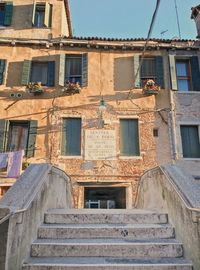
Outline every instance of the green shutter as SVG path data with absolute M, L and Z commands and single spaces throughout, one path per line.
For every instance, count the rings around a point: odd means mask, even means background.
M 34 27 L 35 23 L 35 19 L 36 5 L 36 1 L 34 1 L 33 6 L 32 19 L 32 24 Z
M 22 74 L 22 78 L 21 83 L 22 85 L 26 85 L 28 84 L 30 80 L 31 68 L 31 63 L 33 63 L 29 60 L 24 60 Z
M 2 59 L 0 59 L 0 85 L 2 85 L 4 80 L 4 74 L 6 62 L 6 60 Z
M 120 122 L 120 151 L 121 155 L 128 156 L 139 156 L 139 143 L 138 124 L 138 120 L 132 119 L 121 119 Z
M 63 124 L 62 140 L 62 144 L 61 151 L 62 155 L 67 155 L 72 156 L 81 155 L 81 119 L 79 118 L 66 118 L 68 119 L 64 119 Z
M 49 23 L 50 9 L 50 5 L 47 1 L 45 4 L 45 12 L 44 25 L 47 27 L 49 27 Z
M 86 53 L 85 52 L 82 56 L 82 84 L 81 82 L 82 87 L 87 87 L 88 83 L 88 54 Z
M 28 139 L 27 143 L 26 156 L 27 157 L 29 158 L 34 156 L 35 148 L 36 139 L 37 133 L 37 128 L 38 124 L 37 120 L 31 120 L 29 126 Z
M 182 143 L 183 157 L 188 158 L 200 158 L 200 146 L 198 130 L 198 126 L 181 126 L 181 135 Z
M 6 26 L 10 26 L 12 21 L 13 9 L 13 2 L 6 2 L 5 5 L 5 10 L 4 25 Z
M 139 55 L 135 55 L 134 58 L 134 86 L 135 88 L 139 88 L 141 87 L 140 76 L 139 66 L 140 64 L 140 59 Z
M 55 84 L 55 61 L 49 61 L 48 63 L 48 67 L 47 82 L 47 86 L 54 86 Z
M 164 76 L 163 61 L 163 57 L 161 56 L 157 56 L 155 57 L 156 65 L 156 81 L 159 86 L 163 89 L 165 88 L 164 83 Z
M 199 65 L 199 61 L 197 56 L 192 56 L 190 60 L 191 65 L 191 69 L 192 85 L 193 85 L 192 90 L 195 91 L 200 91 L 200 74 Z
M 66 59 L 65 54 L 61 54 L 60 56 L 59 67 L 59 84 L 60 86 L 64 86 L 65 84 L 65 57 Z
M 176 73 L 176 69 L 175 56 L 171 54 L 169 54 L 169 58 L 170 72 L 171 82 L 171 86 L 172 90 L 178 90 L 177 81 Z
M 10 121 L 6 120 L 1 119 L 0 122 L 0 153 L 3 152 L 5 152 L 7 149 L 8 134 L 9 128 L 9 122 Z

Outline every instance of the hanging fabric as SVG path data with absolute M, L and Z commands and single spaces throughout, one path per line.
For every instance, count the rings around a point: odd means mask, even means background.
M 22 167 L 22 162 L 24 154 L 24 150 L 19 150 L 21 151 L 11 152 L 8 154 L 9 158 L 8 166 L 7 171 L 7 177 L 10 178 L 16 178 L 20 176 Z

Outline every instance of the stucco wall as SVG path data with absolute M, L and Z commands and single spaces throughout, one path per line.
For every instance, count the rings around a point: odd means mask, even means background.
M 81 207 L 81 203 L 78 203 L 78 198 L 83 197 L 83 184 L 77 185 L 76 183 L 91 182 L 95 183 L 100 182 L 119 184 L 129 183 L 132 189 L 133 200 L 131 205 L 133 205 L 139 179 L 142 173 L 146 170 L 160 164 L 167 163 L 170 159 L 170 155 L 168 135 L 168 125 L 169 101 L 167 89 L 162 90 L 158 96 L 146 96 L 142 93 L 142 89 L 133 89 L 134 81 L 134 76 L 133 55 L 139 52 L 128 52 L 72 49 L 68 48 L 58 48 L 50 47 L 49 49 L 37 46 L 27 47 L 18 47 L 20 46 L 8 47 L 5 46 L 0 52 L 0 58 L 8 59 L 5 81 L 5 85 L 0 86 L 0 95 L 1 103 L 0 112 L 1 118 L 5 119 L 14 120 L 18 119 L 25 120 L 38 120 L 39 125 L 36 143 L 35 158 L 28 160 L 31 162 L 49 162 L 56 165 L 65 171 L 71 176 L 74 183 L 74 194 L 78 195 L 76 199 L 76 205 Z M 113 129 L 116 131 L 117 155 L 113 161 L 109 160 L 93 161 L 89 169 L 83 168 L 86 163 L 84 159 L 84 131 L 87 129 L 97 129 L 99 126 L 99 103 L 102 95 L 105 101 L 106 109 L 103 113 L 103 117 L 105 124 L 103 129 Z M 80 94 L 69 96 L 64 95 L 62 91 L 62 87 L 58 86 L 59 62 L 59 54 L 64 53 L 68 54 L 81 53 L 88 52 L 88 86 L 82 89 Z M 23 61 L 25 59 L 56 60 L 56 87 L 46 88 L 44 94 L 36 97 L 29 94 L 21 84 L 21 77 Z M 62 117 L 82 117 L 82 155 L 78 158 L 73 158 L 61 156 L 61 139 Z M 139 122 L 140 157 L 123 158 L 120 154 L 119 122 L 121 118 L 136 118 Z M 23 94 L 23 98 L 16 100 L 10 98 L 10 92 L 18 92 Z M 159 128 L 159 137 L 153 137 L 153 128 Z M 152 52 L 148 55 L 155 55 L 162 54 L 161 50 L 160 52 Z M 161 146 L 163 151 L 162 156 L 158 155 Z M 165 67 L 165 77 L 167 77 L 167 67 Z M 132 90 L 132 94 L 128 95 L 130 90 Z

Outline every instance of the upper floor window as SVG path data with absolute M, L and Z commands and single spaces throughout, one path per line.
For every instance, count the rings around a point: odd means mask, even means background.
M 181 91 L 190 91 L 192 88 L 191 82 L 191 78 L 190 65 L 189 60 L 176 60 L 176 68 L 177 82 L 178 90 Z
M 9 2 L 11 1 L 8 2 L 0 3 L 0 26 L 10 26 L 12 21 L 13 9 L 13 2 Z
M 170 54 L 169 57 L 170 68 L 171 82 L 171 87 L 173 90 L 177 90 L 186 92 L 191 91 L 200 91 L 200 73 L 198 56 L 184 57 L 179 56 L 181 55 L 175 56 L 177 55 Z
M 2 85 L 4 81 L 4 75 L 6 63 L 6 60 L 2 59 L 0 59 L 0 85 Z
M 138 156 L 140 155 L 139 144 L 139 139 L 138 120 L 136 119 L 120 119 L 120 151 L 121 155 L 126 156 Z
M 38 28 L 47 27 L 51 27 L 52 17 L 52 5 L 46 2 L 45 4 L 38 3 L 34 3 L 33 9 L 32 22 L 33 26 Z
M 143 87 L 146 81 L 150 79 L 154 80 L 161 88 L 164 88 L 164 76 L 163 57 L 161 56 L 156 56 L 146 57 L 142 59 L 141 58 L 139 55 L 135 55 L 134 58 L 134 67 L 135 83 L 134 81 L 135 87 Z M 140 62 L 142 61 L 140 72 L 138 72 L 140 66 Z
M 200 143 L 199 130 L 199 126 L 197 125 L 181 125 L 180 130 L 181 128 L 181 137 L 182 143 L 183 157 L 186 158 L 200 158 Z
M 22 85 L 28 85 L 29 82 L 33 82 L 36 83 L 41 82 L 42 85 L 47 86 L 54 86 L 55 82 L 55 61 L 50 61 L 48 62 L 24 60 L 22 75 Z
M 67 55 L 64 54 L 60 55 L 60 59 L 59 76 L 59 85 L 63 86 L 68 82 L 76 83 L 77 82 L 79 83 L 81 87 L 86 87 L 88 82 L 88 55 L 86 52 L 85 54 Z
M 0 152 L 24 150 L 25 152 L 25 156 L 29 157 L 33 157 L 34 155 L 37 130 L 37 121 L 34 120 L 30 121 L 18 121 L 0 120 Z

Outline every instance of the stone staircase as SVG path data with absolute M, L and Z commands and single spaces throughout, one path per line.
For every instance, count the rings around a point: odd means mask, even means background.
M 192 270 L 192 263 L 183 258 L 183 247 L 181 243 L 175 239 L 174 228 L 168 224 L 168 219 L 166 214 L 161 214 L 150 211 L 133 209 L 135 210 L 112 210 L 94 209 L 89 210 L 83 209 L 79 210 L 71 209 L 57 209 L 49 210 L 45 215 L 44 222 L 38 230 L 38 238 L 31 246 L 31 256 L 27 263 L 24 263 L 22 270 L 122 270 Z

